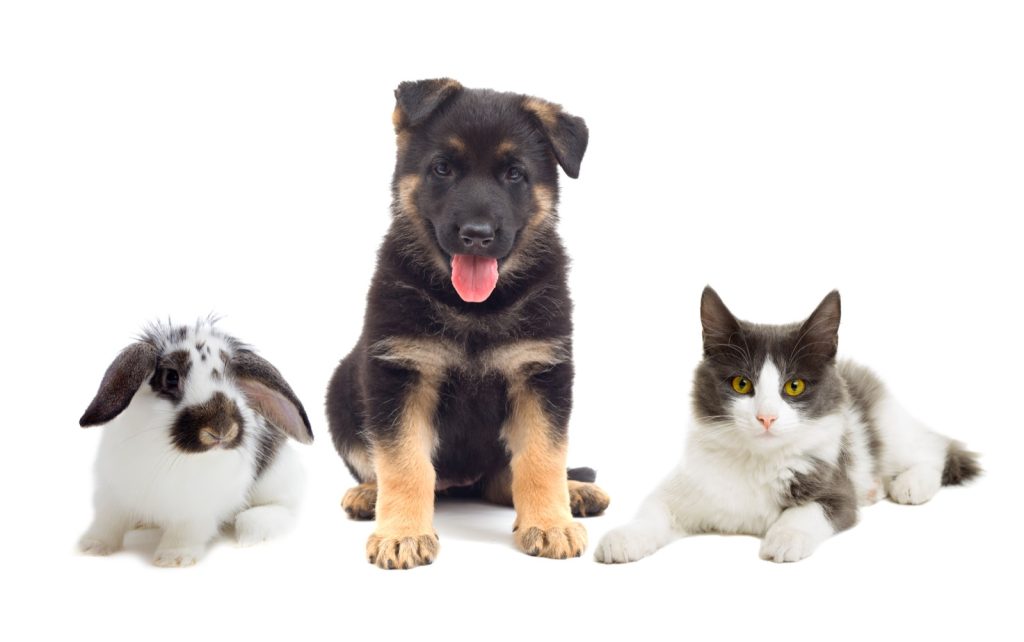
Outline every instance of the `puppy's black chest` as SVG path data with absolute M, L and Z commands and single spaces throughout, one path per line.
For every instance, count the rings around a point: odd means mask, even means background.
M 508 412 L 507 381 L 500 373 L 479 374 L 451 371 L 440 385 L 435 420 L 439 442 L 434 459 L 439 479 L 457 485 L 474 482 L 481 476 L 499 470 L 508 463 L 508 455 L 499 434 Z

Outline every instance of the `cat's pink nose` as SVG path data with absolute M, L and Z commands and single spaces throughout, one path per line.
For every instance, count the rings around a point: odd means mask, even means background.
M 776 420 L 778 416 L 758 414 L 757 418 L 762 424 L 766 431 L 770 429 L 772 425 Z

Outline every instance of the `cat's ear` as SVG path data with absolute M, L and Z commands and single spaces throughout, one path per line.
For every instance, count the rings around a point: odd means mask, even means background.
M 739 332 L 739 323 L 735 316 L 731 313 L 717 293 L 710 286 L 706 286 L 702 294 L 700 311 L 701 317 L 703 342 L 705 355 L 709 354 L 722 345 L 729 345 L 733 339 Z
M 839 292 L 833 289 L 822 301 L 811 315 L 801 326 L 799 337 L 799 342 L 809 352 L 830 360 L 836 356 L 838 345 L 838 331 L 841 315 L 841 305 Z

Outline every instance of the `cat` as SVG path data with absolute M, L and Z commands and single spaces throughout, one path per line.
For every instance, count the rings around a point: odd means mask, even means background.
M 919 504 L 930 500 L 943 485 L 959 485 L 981 474 L 976 453 L 968 452 L 960 443 L 933 432 L 908 415 L 870 370 L 853 362 L 836 359 L 841 306 L 838 291 L 830 292 L 805 322 L 779 326 L 759 325 L 736 319 L 713 289 L 706 287 L 701 298 L 704 357 L 696 369 L 692 394 L 693 424 L 684 457 L 672 474 L 646 499 L 634 520 L 606 534 L 594 554 L 597 561 L 607 563 L 633 562 L 686 535 L 713 532 L 761 536 L 760 558 L 776 562 L 796 562 L 809 556 L 827 538 L 856 524 L 858 508 L 888 497 L 899 504 Z

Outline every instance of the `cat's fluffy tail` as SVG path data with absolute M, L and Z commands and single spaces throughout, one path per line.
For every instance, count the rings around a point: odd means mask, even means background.
M 983 471 L 978 461 L 977 453 L 966 450 L 963 444 L 957 441 L 951 441 L 947 450 L 945 464 L 943 469 L 941 482 L 943 486 L 960 485 L 978 477 Z

